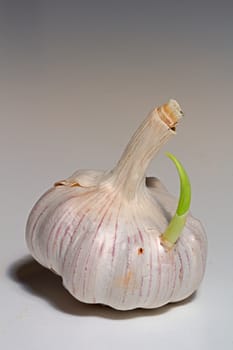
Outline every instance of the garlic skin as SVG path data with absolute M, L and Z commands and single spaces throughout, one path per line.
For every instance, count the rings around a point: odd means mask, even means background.
M 116 167 L 111 171 L 80 170 L 65 180 L 59 182 L 42 196 L 31 211 L 26 228 L 26 242 L 31 253 L 38 262 L 61 276 L 65 287 L 75 298 L 86 303 L 101 303 L 120 310 L 128 310 L 138 308 L 155 308 L 171 302 L 175 302 L 185 299 L 197 289 L 204 275 L 207 251 L 207 239 L 201 223 L 189 214 L 183 231 L 172 249 L 166 249 L 161 243 L 161 235 L 168 225 L 176 209 L 177 201 L 157 178 L 145 178 L 145 172 L 151 160 L 165 142 L 175 134 L 175 127 L 183 115 L 177 101 L 171 100 L 166 104 L 153 110 L 134 134 Z

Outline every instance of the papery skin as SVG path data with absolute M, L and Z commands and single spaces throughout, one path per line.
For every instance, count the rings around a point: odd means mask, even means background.
M 170 194 L 159 180 L 155 178 L 145 178 L 143 174 L 152 156 L 151 152 L 143 152 L 149 156 L 144 158 L 144 165 L 138 168 L 130 166 L 130 143 L 116 168 L 111 172 L 94 171 L 90 170 L 77 172 L 67 179 L 58 183 L 40 198 L 32 210 L 27 223 L 26 232 L 26 241 L 32 255 L 39 263 L 55 272 L 62 277 L 65 288 L 77 299 L 86 303 L 101 303 L 120 310 L 128 310 L 138 308 L 155 308 L 171 302 L 183 300 L 194 292 L 198 287 L 203 277 L 206 263 L 207 247 L 207 239 L 203 228 L 200 222 L 189 214 L 183 232 L 173 248 L 168 251 L 162 246 L 160 236 L 164 232 L 176 210 L 177 200 Z M 166 133 L 174 133 L 163 122 L 156 120 L 156 129 L 164 142 Z M 136 142 L 134 137 L 133 152 L 142 151 L 141 144 Z M 125 182 L 126 176 L 131 180 Z M 142 131 L 146 130 L 144 124 Z M 142 136 L 140 132 L 136 137 Z
M 175 247 L 168 252 L 161 246 L 160 235 L 165 229 L 175 211 L 177 202 L 161 184 L 159 180 L 149 178 L 143 201 L 131 203 L 133 210 L 129 210 L 127 204 L 113 189 L 104 187 L 96 192 L 95 187 L 86 188 L 62 186 L 53 188 L 46 193 L 33 208 L 27 226 L 27 243 L 32 254 L 38 262 L 62 276 L 63 284 L 74 297 L 81 301 L 88 303 L 100 303 L 109 305 L 116 309 L 125 310 L 137 308 L 155 308 L 170 302 L 182 300 L 192 294 L 198 287 L 203 277 L 205 268 L 207 243 L 204 231 L 199 221 L 189 214 L 185 228 Z

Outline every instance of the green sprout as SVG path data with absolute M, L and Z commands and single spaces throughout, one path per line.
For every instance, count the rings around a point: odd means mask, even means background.
M 179 200 L 175 215 L 172 218 L 168 226 L 165 231 L 161 236 L 162 242 L 167 248 L 172 248 L 178 239 L 185 225 L 186 221 L 187 215 L 189 211 L 191 199 L 191 187 L 190 183 L 189 178 L 182 164 L 178 161 L 176 157 L 170 153 L 165 154 L 172 160 L 176 167 L 179 175 L 180 181 L 180 193 Z

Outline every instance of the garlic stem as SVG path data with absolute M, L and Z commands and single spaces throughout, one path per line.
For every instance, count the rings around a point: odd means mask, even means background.
M 191 187 L 190 183 L 189 178 L 182 164 L 178 161 L 176 157 L 170 153 L 167 153 L 167 156 L 172 160 L 176 167 L 179 175 L 180 181 L 180 195 L 178 205 L 175 214 L 171 220 L 167 228 L 161 237 L 161 241 L 164 246 L 168 248 L 172 248 L 178 239 L 185 225 L 186 221 L 187 215 L 189 211 L 191 199 Z
M 119 190 L 124 194 L 127 199 L 133 199 L 141 186 L 145 186 L 145 174 L 150 162 L 159 150 L 175 132 L 176 125 L 183 114 L 178 103 L 174 100 L 171 100 L 162 106 L 151 111 L 149 115 L 139 127 L 131 139 L 117 165 L 113 170 L 111 174 L 113 181 Z

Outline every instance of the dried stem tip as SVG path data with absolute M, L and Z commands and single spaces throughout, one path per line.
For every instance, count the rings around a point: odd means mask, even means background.
M 161 120 L 165 123 L 166 123 L 169 128 L 175 131 L 175 128 L 180 118 L 184 115 L 179 105 L 175 100 L 171 99 L 170 98 L 169 102 L 163 105 L 158 108 L 158 112 Z

